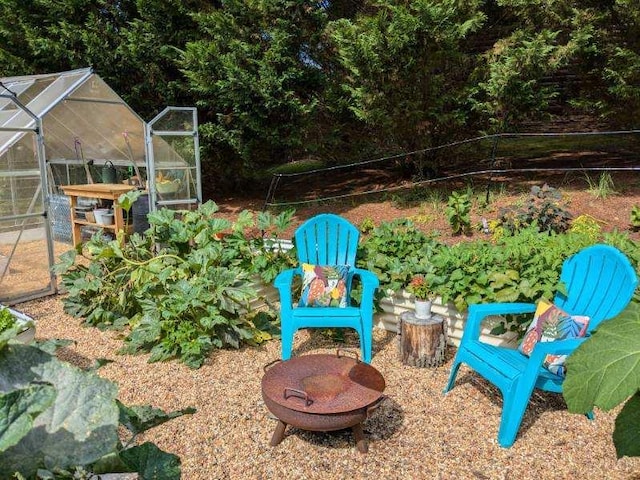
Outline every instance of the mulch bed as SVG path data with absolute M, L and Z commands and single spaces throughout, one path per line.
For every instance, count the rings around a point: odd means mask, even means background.
M 442 394 L 455 350 L 449 346 L 445 366 L 433 369 L 404 366 L 399 360 L 395 334 L 381 330 L 374 330 L 374 355 L 372 363 L 385 377 L 387 398 L 365 423 L 365 431 L 370 441 L 369 454 L 361 454 L 355 448 L 350 430 L 327 433 L 311 433 L 289 427 L 282 443 L 275 447 L 268 446 L 275 424 L 261 397 L 263 366 L 280 356 L 280 341 L 271 341 L 259 347 L 216 351 L 199 370 L 192 370 L 177 361 L 149 364 L 146 355 L 122 356 L 115 353 L 122 345 L 119 333 L 81 326 L 81 321 L 64 314 L 59 295 L 22 304 L 18 307 L 37 320 L 37 339 L 68 338 L 76 343 L 59 351 L 61 357 L 79 366 L 88 367 L 96 358 L 107 358 L 113 361 L 99 370 L 99 374 L 119 384 L 119 397 L 126 405 L 151 404 L 169 411 L 195 406 L 197 413 L 174 420 L 144 434 L 139 440 L 156 442 L 159 447 L 181 456 L 183 477 L 190 480 L 295 478 L 314 479 L 426 478 L 449 479 L 576 479 L 631 479 L 640 477 L 640 458 L 616 459 L 612 436 L 616 412 L 597 412 L 595 421 L 567 412 L 563 398 L 556 394 L 535 393 L 527 411 L 516 443 L 509 449 L 500 448 L 496 439 L 502 403 L 500 394 L 477 375 L 462 367 L 455 388 L 446 396 Z M 334 353 L 336 346 L 330 338 L 313 329 L 296 334 L 295 354 Z M 357 348 L 357 336 L 348 335 L 346 347 Z

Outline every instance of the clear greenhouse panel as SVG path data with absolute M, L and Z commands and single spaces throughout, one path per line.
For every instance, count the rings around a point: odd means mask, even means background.
M 47 294 L 53 293 L 48 261 L 48 249 L 44 219 L 30 219 L 30 224 L 23 229 L 15 229 L 15 222 L 11 221 L 0 220 L 0 264 L 0 303 L 11 304 L 16 300 L 21 300 L 28 296 L 37 297 L 40 292 Z M 71 249 L 70 245 L 56 242 L 54 248 L 56 259 L 60 254 Z
M 197 167 L 192 136 L 153 136 L 153 142 L 156 177 L 155 176 L 156 189 L 159 201 L 186 200 L 196 198 L 197 194 Z
M 145 162 L 144 139 L 144 127 L 139 118 L 135 116 L 125 104 L 101 104 L 98 112 L 94 103 L 68 101 L 58 104 L 43 120 L 43 129 L 47 140 L 46 147 L 47 157 L 51 159 L 74 159 L 81 163 L 80 155 L 84 155 L 85 159 L 103 163 L 109 160 L 118 165 L 127 165 L 134 160 L 143 166 Z M 129 141 L 134 158 L 132 159 L 126 142 Z
M 172 110 L 166 112 L 163 116 L 156 121 L 153 126 L 154 131 L 159 132 L 167 131 L 170 132 L 189 132 L 195 129 L 192 110 Z
M 39 164 L 35 147 L 35 133 L 23 132 L 21 139 L 10 148 L 0 152 L 0 218 L 32 214 L 43 215 L 42 189 Z

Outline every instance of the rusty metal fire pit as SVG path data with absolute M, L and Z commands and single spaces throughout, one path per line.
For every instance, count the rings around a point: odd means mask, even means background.
M 351 428 L 355 437 L 357 449 L 363 453 L 367 452 L 368 446 L 361 424 L 379 404 L 384 397 L 385 381 L 381 374 L 371 365 L 361 362 L 357 357 L 345 356 L 347 352 L 338 350 L 335 355 L 323 354 L 307 355 L 293 358 L 282 362 L 278 360 L 265 366 L 265 374 L 262 380 L 262 394 L 266 405 L 272 414 L 279 419 L 270 443 L 273 447 L 281 442 L 287 425 L 310 431 L 331 431 Z

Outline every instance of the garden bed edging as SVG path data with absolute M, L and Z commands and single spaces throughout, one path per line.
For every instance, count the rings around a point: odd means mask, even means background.
M 374 327 L 397 333 L 398 329 L 398 321 L 402 313 L 415 310 L 413 296 L 404 290 L 397 292 L 387 291 L 387 295 L 379 302 L 383 311 L 374 314 Z M 459 312 L 452 304 L 444 304 L 439 296 L 432 303 L 432 312 L 445 318 L 447 330 L 447 341 L 449 345 L 459 346 L 468 314 Z M 481 340 L 488 344 L 513 348 L 517 348 L 518 342 L 517 334 L 509 332 L 498 336 L 490 334 L 491 329 L 503 319 L 499 316 L 491 316 L 484 320 L 481 332 Z

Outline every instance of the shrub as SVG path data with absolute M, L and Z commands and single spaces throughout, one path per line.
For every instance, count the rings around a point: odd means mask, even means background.
M 512 232 L 516 232 L 524 228 L 531 226 L 535 226 L 541 232 L 551 232 L 560 233 L 564 232 L 569 228 L 572 215 L 568 212 L 566 204 L 561 202 L 562 198 L 560 191 L 546 184 L 541 187 L 537 186 L 532 186 L 529 197 L 523 208 L 509 207 L 501 209 L 499 217 L 500 224 L 504 229 Z

